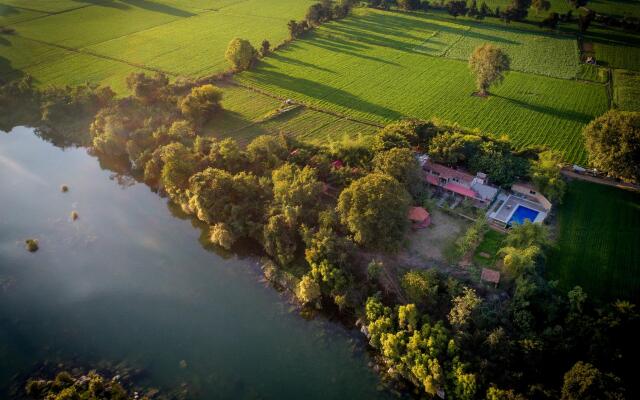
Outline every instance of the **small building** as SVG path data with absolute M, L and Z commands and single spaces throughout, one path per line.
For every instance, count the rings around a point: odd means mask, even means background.
M 425 178 L 428 183 L 450 193 L 469 199 L 476 205 L 482 207 L 488 206 L 495 198 L 498 192 L 498 189 L 488 184 L 488 179 L 486 174 L 479 172 L 474 176 L 465 172 L 434 163 L 428 160 L 422 165 L 425 172 Z
M 412 224 L 412 229 L 422 229 L 428 227 L 430 224 L 430 215 L 428 211 L 422 207 L 412 207 L 409 209 L 408 218 Z
M 493 283 L 495 288 L 499 284 L 500 278 L 500 272 L 491 269 L 485 268 L 483 268 L 481 274 L 481 281 L 490 282 L 488 283 Z

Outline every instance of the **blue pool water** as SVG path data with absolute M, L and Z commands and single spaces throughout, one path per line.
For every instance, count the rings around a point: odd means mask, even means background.
M 508 223 L 510 224 L 514 223 L 523 224 L 525 220 L 529 219 L 532 223 L 536 218 L 539 213 L 538 211 L 530 209 L 519 204 Z

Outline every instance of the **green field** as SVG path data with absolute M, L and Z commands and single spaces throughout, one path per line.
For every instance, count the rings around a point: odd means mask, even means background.
M 597 298 L 627 298 L 640 299 L 640 194 L 619 189 L 580 181 L 570 182 L 563 205 L 557 210 L 558 218 L 558 238 L 556 247 L 548 259 L 548 270 L 550 278 L 559 280 L 563 289 L 569 289 L 575 285 L 580 285 L 591 295 Z
M 614 70 L 613 77 L 613 85 L 614 91 L 613 95 L 616 108 L 627 111 L 640 111 L 640 73 L 634 71 Z
M 246 84 L 343 114 L 382 124 L 405 117 L 430 118 L 437 117 L 491 133 L 510 136 L 517 145 L 547 145 L 564 152 L 568 161 L 585 163 L 586 157 L 582 144 L 581 131 L 586 123 L 608 109 L 606 86 L 513 71 L 509 73 L 503 85 L 492 90 L 493 95 L 487 100 L 472 96 L 475 87 L 466 62 L 432 55 L 448 51 L 461 43 L 470 28 L 466 25 L 459 25 L 456 37 L 450 22 L 423 15 L 411 15 L 358 9 L 357 16 L 325 25 L 264 60 L 255 70 L 240 74 L 237 79 Z M 540 38 L 560 55 L 556 61 L 548 61 L 546 57 L 510 48 L 515 65 L 542 68 L 548 62 L 557 66 L 559 72 L 567 65 L 568 43 L 564 37 L 553 41 L 549 36 L 520 32 L 509 32 L 516 40 L 535 42 Z M 487 29 L 482 34 L 485 39 L 501 44 L 494 32 Z
M 16 30 L 16 35 L 0 35 L 0 75 L 5 79 L 15 78 L 27 73 L 33 75 L 39 84 L 75 84 L 91 81 L 110 85 L 119 91 L 123 90 L 124 77 L 131 72 L 142 69 L 161 70 L 173 75 L 196 77 L 218 72 L 228 68 L 223 56 L 227 45 L 233 37 L 242 37 L 251 40 L 257 47 L 264 38 L 276 45 L 288 37 L 287 20 L 302 18 L 312 0 L 271 0 L 266 3 L 260 0 L 127 1 L 96 0 L 91 2 L 28 0 L 30 1 L 0 0 L 0 25 L 9 25 Z
M 272 118 L 265 118 L 284 105 L 283 102 L 272 97 L 241 87 L 233 85 L 223 85 L 224 95 L 222 104 L 226 112 L 211 121 L 204 127 L 203 132 L 219 137 L 232 137 L 243 143 L 247 143 L 258 135 L 284 133 L 319 144 L 326 144 L 334 140 L 340 140 L 344 137 L 355 137 L 361 134 L 370 135 L 379 128 L 345 119 L 330 114 L 301 107 Z

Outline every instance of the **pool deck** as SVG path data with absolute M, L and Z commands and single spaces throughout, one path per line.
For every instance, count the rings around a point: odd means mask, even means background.
M 514 195 L 509 195 L 507 198 L 497 211 L 490 213 L 489 217 L 502 223 L 507 224 L 519 206 L 523 206 L 538 212 L 538 214 L 533 222 L 541 222 L 547 217 L 547 211 L 539 204 Z

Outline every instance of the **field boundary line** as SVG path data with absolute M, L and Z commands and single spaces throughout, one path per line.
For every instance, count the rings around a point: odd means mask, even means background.
M 319 107 L 310 105 L 304 101 L 294 100 L 296 103 L 301 105 L 308 109 L 333 116 L 339 118 L 369 126 L 383 129 L 384 125 L 379 124 L 369 121 L 364 120 L 357 118 L 352 117 L 336 112 L 327 110 Z M 254 86 L 239 82 L 235 80 L 228 80 L 227 83 L 241 87 L 264 95 L 281 101 L 285 101 L 289 98 L 284 97 L 265 91 Z
M 84 49 L 78 49 L 71 47 L 52 43 L 20 35 L 17 35 L 23 38 L 31 41 L 53 47 L 59 48 L 74 53 L 86 55 L 111 61 L 117 62 L 138 68 L 150 71 L 165 74 L 174 77 L 180 77 L 181 75 L 177 73 L 160 69 L 142 64 L 135 63 L 113 57 L 108 56 L 97 53 Z
M 69 12 L 85 8 L 95 6 L 92 4 L 87 4 L 76 7 L 59 11 L 53 12 L 49 12 L 41 10 L 34 9 L 18 6 L 14 7 L 25 10 L 45 14 L 41 15 L 29 19 L 16 22 L 12 24 L 8 24 L 7 26 L 13 26 L 21 24 L 27 22 L 29 22 L 48 17 L 58 15 Z

